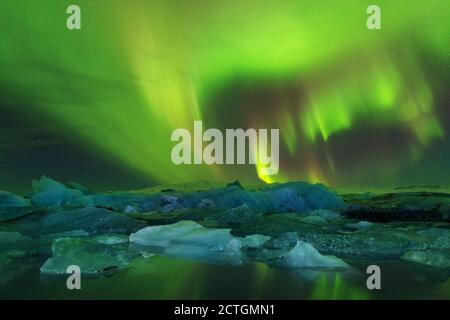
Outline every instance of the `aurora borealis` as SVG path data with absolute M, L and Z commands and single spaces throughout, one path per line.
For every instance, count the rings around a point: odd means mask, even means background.
M 365 187 L 413 184 L 449 184 L 448 160 L 450 155 L 449 97 L 448 93 L 450 46 L 449 0 L 389 1 L 346 0 L 337 2 L 288 0 L 246 1 L 162 1 L 78 0 L 62 1 L 40 0 L 11 0 L 0 3 L 0 85 L 1 99 L 0 181 L 5 185 L 21 183 L 42 174 L 90 183 L 97 178 L 94 161 L 110 179 L 103 187 L 111 187 L 125 179 L 149 184 L 181 182 L 202 179 L 213 181 L 257 181 L 258 177 L 266 182 L 296 180 L 317 181 L 338 187 Z M 202 120 L 207 128 L 280 128 L 280 170 L 279 175 L 268 177 L 256 166 L 187 165 L 177 166 L 171 162 L 171 132 L 179 127 L 192 128 L 194 120 Z M 382 30 L 366 29 L 366 6 L 377 3 L 382 9 Z M 66 7 L 71 4 L 79 4 L 82 14 L 82 29 L 69 31 L 66 27 Z M 51 155 L 57 149 L 60 154 L 77 154 L 78 158 L 62 163 Z M 46 153 L 45 157 L 33 157 L 37 152 Z

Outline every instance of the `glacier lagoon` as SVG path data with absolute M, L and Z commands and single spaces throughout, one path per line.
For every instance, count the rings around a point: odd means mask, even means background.
M 450 234 L 448 193 L 411 190 L 378 194 L 340 194 L 323 185 L 298 182 L 271 185 L 243 186 L 237 182 L 220 187 L 194 183 L 189 190 L 186 186 L 122 192 L 95 193 L 77 184 L 63 184 L 44 176 L 32 184 L 34 190 L 24 197 L 4 191 L 0 195 L 0 297 L 7 299 L 64 299 L 68 298 L 91 299 L 216 299 L 265 299 L 369 299 L 448 298 L 450 294 Z M 378 265 L 381 270 L 382 290 L 369 290 L 366 285 L 368 265 Z M 81 290 L 67 290 L 67 267 L 77 265 L 82 273 Z

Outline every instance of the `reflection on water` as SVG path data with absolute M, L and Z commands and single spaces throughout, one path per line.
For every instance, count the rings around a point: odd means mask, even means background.
M 398 261 L 378 262 L 382 271 L 382 290 L 372 292 L 366 288 L 366 278 L 365 269 L 371 262 L 353 263 L 353 268 L 346 272 L 324 272 L 312 270 L 300 270 L 294 271 L 274 269 L 260 263 L 252 263 L 241 266 L 217 266 L 191 261 L 155 256 L 149 259 L 137 261 L 126 270 L 113 276 L 94 279 L 83 278 L 81 290 L 70 291 L 66 289 L 66 278 L 42 278 L 39 273 L 39 261 L 35 262 L 36 267 L 23 269 L 22 273 L 14 277 L 10 275 L 8 280 L 0 284 L 0 298 L 57 299 L 381 299 L 450 299 L 450 282 L 447 278 L 440 281 L 430 281 L 437 275 L 431 276 L 425 272 L 418 272 L 417 265 Z

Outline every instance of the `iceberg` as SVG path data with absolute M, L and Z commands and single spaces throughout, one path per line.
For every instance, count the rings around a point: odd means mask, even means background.
M 116 234 L 118 235 L 110 234 L 103 234 L 95 237 L 95 240 L 100 243 L 105 244 L 121 244 L 128 243 L 129 241 L 129 237 L 125 235 Z
M 239 238 L 233 237 L 230 233 L 230 229 L 212 229 L 206 228 L 193 221 L 181 221 L 174 224 L 158 226 L 150 226 L 130 235 L 130 242 L 141 246 L 160 247 L 164 248 L 164 254 L 171 257 L 199 260 L 211 263 L 239 264 L 242 262 L 241 247 L 243 244 L 248 245 L 259 245 L 263 240 L 267 240 L 270 237 L 258 238 L 246 237 L 242 244 Z
M 123 211 L 127 205 L 132 205 L 140 212 L 168 212 L 185 209 L 208 208 L 213 208 L 228 210 L 231 216 L 239 211 L 243 211 L 246 215 L 245 220 L 257 218 L 266 213 L 305 212 L 317 209 L 329 209 L 342 208 L 344 204 L 342 199 L 326 187 L 320 184 L 311 184 L 299 182 L 276 184 L 253 191 L 246 190 L 236 186 L 221 188 L 216 188 L 204 191 L 182 193 L 174 192 L 169 195 L 157 194 L 150 195 L 130 194 L 93 195 L 74 200 L 70 204 L 81 205 L 101 206 Z
M 298 241 L 295 247 L 290 251 L 286 254 L 280 257 L 277 263 L 278 264 L 283 267 L 290 268 L 315 268 L 336 269 L 347 268 L 348 266 L 344 261 L 334 256 L 325 256 L 321 254 L 311 245 L 305 242 Z
M 324 219 L 328 221 L 335 221 L 343 218 L 342 217 L 339 213 L 338 213 L 334 211 L 325 209 L 316 209 L 309 212 L 307 213 L 311 216 L 319 217 Z
M 30 205 L 29 200 L 23 198 L 17 195 L 4 191 L 0 191 L 0 207 L 21 207 L 28 206 Z
M 261 220 L 263 216 L 263 213 L 251 209 L 245 204 L 229 210 L 224 210 L 214 216 L 217 220 L 224 224 L 228 226 L 243 224 L 255 223 Z
M 317 209 L 328 209 L 341 208 L 344 204 L 341 198 L 326 187 L 320 184 L 311 184 L 300 182 L 296 182 L 267 186 L 257 190 L 249 191 L 236 186 L 191 192 L 181 192 L 173 191 L 169 195 L 164 193 L 142 194 L 131 192 L 119 192 L 100 194 L 85 194 L 82 190 L 69 188 L 58 182 L 43 176 L 40 181 L 33 181 L 34 192 L 31 199 L 33 205 L 44 207 L 71 206 L 81 206 L 85 207 L 92 206 L 101 207 L 132 214 L 135 210 L 139 212 L 170 212 L 191 209 L 209 209 L 214 208 L 226 210 L 230 210 L 232 221 L 236 215 L 234 210 L 247 212 L 244 220 L 259 218 L 264 213 L 305 212 Z
M 51 242 L 59 238 L 74 238 L 89 237 L 89 235 L 86 231 L 82 230 L 72 230 L 64 232 L 51 234 L 40 235 L 39 240 L 44 241 L 49 241 Z
M 53 256 L 47 260 L 40 269 L 42 274 L 53 275 L 61 275 L 66 274 L 67 267 L 71 265 L 76 265 L 80 267 L 82 275 L 91 276 L 110 275 L 124 269 L 135 259 L 141 256 L 139 252 L 135 252 L 128 249 L 128 245 L 121 243 L 121 242 L 114 244 L 114 242 L 110 244 L 106 243 L 100 239 L 70 238 L 62 238 L 54 241 L 52 247 Z
M 144 227 L 146 224 L 140 221 L 124 215 L 115 212 L 100 208 L 90 207 L 80 209 L 64 211 L 49 212 L 22 218 L 14 223 L 14 227 L 20 232 L 27 235 L 41 235 L 66 232 L 76 230 L 83 230 L 92 235 L 104 233 L 111 233 L 128 234 Z
M 238 265 L 242 263 L 241 244 L 239 240 L 233 237 L 230 233 L 230 229 L 215 229 L 199 228 L 182 237 L 171 240 L 163 253 L 171 257 L 184 258 L 203 261 L 209 263 Z
M 82 191 L 75 189 L 68 188 L 59 182 L 49 178 L 44 175 L 38 180 L 33 180 L 32 182 L 33 194 L 31 198 L 31 202 L 34 206 L 45 207 L 56 207 L 65 205 L 75 198 L 83 197 L 84 195 Z
M 419 251 L 421 250 L 409 251 L 400 257 L 403 260 L 413 262 L 421 264 L 439 268 L 450 268 L 450 250 L 427 250 Z
M 359 221 L 359 222 L 351 224 L 346 224 L 346 228 L 347 227 L 351 229 L 360 230 L 364 230 L 369 228 L 373 226 L 374 224 L 368 221 Z
M 171 240 L 179 238 L 185 236 L 196 229 L 204 228 L 196 222 L 190 221 L 180 221 L 174 224 L 155 226 L 150 226 L 142 229 L 130 235 L 129 240 L 132 243 L 145 246 L 166 247 Z
M 36 208 L 29 206 L 4 207 L 3 208 L 0 204 L 0 222 L 3 222 L 12 221 L 24 216 L 37 212 Z
M 157 206 L 153 203 L 156 202 L 155 196 L 145 195 L 131 193 L 113 192 L 115 193 L 103 194 L 86 195 L 78 198 L 74 198 L 67 202 L 66 205 L 74 206 L 91 207 L 101 207 L 123 212 L 127 214 L 132 214 L 138 212 L 144 212 L 148 209 L 143 205 L 147 203 L 152 203 L 151 207 Z
M 304 223 L 315 225 L 322 225 L 327 223 L 327 220 L 319 216 L 311 215 L 309 215 L 304 217 L 300 220 Z
M 254 234 L 255 235 L 250 235 L 243 238 L 239 238 L 240 243 L 241 247 L 256 248 L 260 248 L 267 242 L 272 238 L 269 236 Z

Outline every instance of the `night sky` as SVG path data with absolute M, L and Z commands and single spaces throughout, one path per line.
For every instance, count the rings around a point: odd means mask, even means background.
M 70 0 L 10 0 L 1 2 L 0 39 L 0 190 L 26 190 L 42 174 L 64 181 L 76 181 L 96 189 L 124 189 L 195 180 L 255 182 L 261 180 L 268 182 L 296 180 L 325 183 L 337 187 L 364 188 L 430 184 L 449 185 L 450 134 L 450 112 L 448 84 L 450 77 L 450 0 L 370 0 L 317 1 L 283 0 L 211 1 L 189 0 L 170 1 Z M 174 143 L 170 141 L 171 132 L 177 128 L 192 128 L 194 120 L 202 120 L 205 128 L 280 128 L 280 173 L 275 176 L 266 177 L 259 166 L 209 166 L 205 165 L 177 166 L 171 163 L 170 153 Z M 66 9 L 72 3 L 81 7 L 82 29 L 69 31 L 66 27 Z M 368 30 L 366 9 L 369 4 L 379 4 L 382 14 L 382 30 Z

